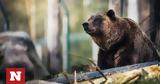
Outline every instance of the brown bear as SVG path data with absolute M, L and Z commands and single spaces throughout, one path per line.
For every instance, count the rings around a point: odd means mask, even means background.
M 0 33 L 0 83 L 1 84 L 1 82 L 5 82 L 6 78 L 6 68 L 25 68 L 25 77 L 26 81 L 36 79 L 42 79 L 49 76 L 49 72 L 48 71 L 45 67 L 41 62 L 41 60 L 39 58 L 34 45 L 28 34 L 24 32 L 2 32 L 4 33 Z M 4 84 L 6 83 L 2 83 Z
M 117 16 L 113 10 L 110 10 L 106 13 L 97 13 L 97 14 L 90 17 L 87 22 L 85 22 L 82 24 L 85 31 L 87 33 L 91 36 L 95 43 L 99 46 L 98 59 L 98 65 L 101 69 L 105 69 L 115 67 L 129 65 L 137 63 L 147 62 L 157 60 L 159 59 L 158 53 L 155 48 L 153 44 L 148 38 L 145 34 L 134 21 L 128 18 L 124 18 Z

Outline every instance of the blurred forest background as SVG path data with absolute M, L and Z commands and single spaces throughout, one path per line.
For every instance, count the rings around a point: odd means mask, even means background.
M 64 71 L 68 71 L 71 72 L 73 68 L 81 69 L 86 66 L 90 65 L 87 59 L 91 57 L 96 64 L 97 58 L 97 53 L 98 47 L 94 44 L 89 36 L 84 32 L 82 27 L 82 23 L 86 20 L 93 14 L 100 12 L 105 12 L 109 9 L 114 9 L 119 16 L 129 17 L 135 20 L 141 27 L 143 31 L 147 33 L 148 37 L 153 41 L 158 48 L 160 48 L 160 11 L 159 0 L 0 0 L 0 32 L 9 31 L 24 31 L 28 33 L 33 41 L 36 47 L 38 53 L 43 63 L 51 72 L 56 73 Z

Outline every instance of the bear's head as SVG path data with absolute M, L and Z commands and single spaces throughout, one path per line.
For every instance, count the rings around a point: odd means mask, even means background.
M 85 32 L 88 33 L 97 44 L 100 48 L 105 49 L 109 49 L 115 45 L 115 44 L 119 43 L 127 37 L 127 33 L 130 28 L 130 26 L 127 20 L 123 18 L 116 16 L 114 11 L 112 10 L 107 11 L 109 12 L 103 13 L 97 13 L 97 14 L 90 17 L 87 22 L 85 22 L 82 24 Z

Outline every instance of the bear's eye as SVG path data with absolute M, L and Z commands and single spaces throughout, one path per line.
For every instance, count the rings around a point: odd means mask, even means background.
M 102 19 L 100 18 L 95 18 L 93 22 L 95 25 L 100 25 L 102 21 Z

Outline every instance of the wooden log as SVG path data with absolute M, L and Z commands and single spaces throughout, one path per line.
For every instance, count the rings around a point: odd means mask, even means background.
M 135 64 L 126 66 L 114 68 L 109 69 L 105 70 L 102 70 L 102 73 L 107 76 L 111 76 L 112 74 L 121 73 L 122 73 L 130 71 L 137 69 L 138 69 L 151 66 L 153 65 L 160 64 L 158 61 L 153 61 L 155 62 L 150 62 Z M 96 71 L 94 72 L 88 72 L 80 74 L 77 75 L 77 81 L 80 82 L 87 80 L 91 81 L 93 79 L 99 78 L 103 76 L 98 72 Z M 66 79 L 66 78 L 61 76 L 61 77 L 54 78 L 49 80 L 50 81 L 52 81 L 60 83 L 69 83 L 68 79 Z M 73 82 L 74 78 L 73 75 L 69 75 L 71 76 L 68 76 L 69 80 Z M 105 80 L 103 77 L 101 81 L 104 81 Z M 110 80 L 109 78 L 108 80 Z
M 156 65 L 150 65 L 152 66 L 143 67 L 145 68 L 136 69 L 131 71 L 127 71 L 122 73 L 116 73 L 109 76 L 109 75 L 107 76 L 108 80 L 106 81 L 104 81 L 104 78 L 100 77 L 101 78 L 92 79 L 91 82 L 92 80 L 92 84 L 136 84 L 134 83 L 139 84 L 159 84 L 160 80 L 160 66 Z M 82 81 L 77 84 L 89 84 L 91 83 L 87 80 L 88 81 Z

